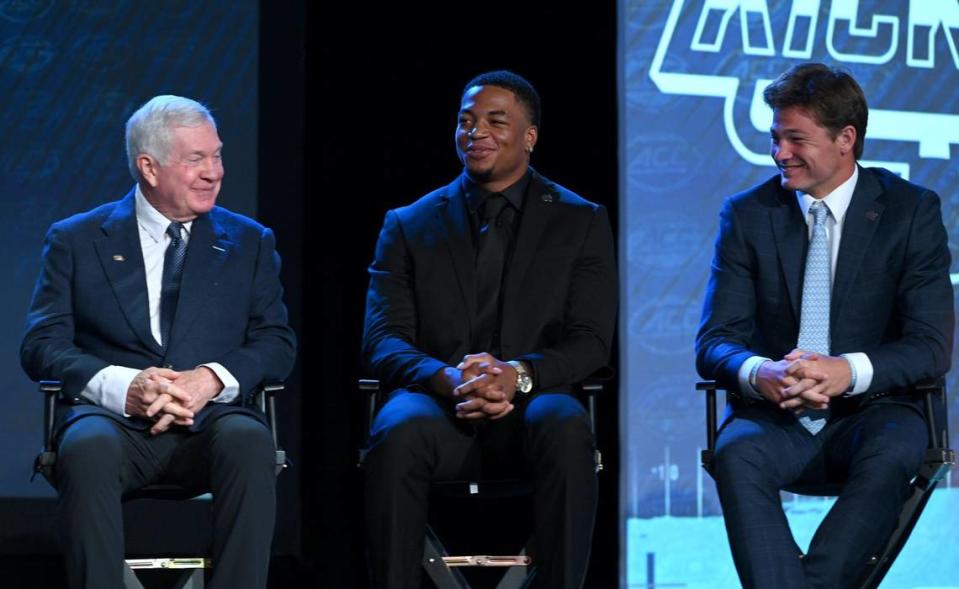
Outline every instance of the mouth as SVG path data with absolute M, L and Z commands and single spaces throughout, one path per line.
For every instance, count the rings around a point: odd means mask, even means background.
M 787 177 L 792 175 L 798 170 L 804 167 L 804 164 L 777 164 L 777 166 L 780 171 L 782 175 Z
M 465 151 L 466 157 L 473 159 L 482 159 L 494 153 L 495 149 L 491 146 L 477 145 L 468 145 Z

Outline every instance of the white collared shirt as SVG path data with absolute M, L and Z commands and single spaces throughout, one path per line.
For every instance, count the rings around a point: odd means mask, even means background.
M 843 225 L 858 179 L 858 165 L 855 165 L 852 176 L 819 201 L 825 204 L 829 212 L 826 222 L 826 233 L 830 248 L 831 277 L 834 282 Z M 864 352 L 841 354 L 850 363 L 856 377 L 855 387 L 847 395 L 856 395 L 865 392 L 871 384 L 874 372 L 871 362 Z M 742 365 L 737 375 L 741 391 L 755 398 L 762 397 L 749 382 L 749 377 L 754 367 L 770 359 L 758 356 L 751 356 Z M 796 190 L 796 195 L 800 209 L 806 219 L 809 237 L 811 238 L 814 221 L 809 211 L 810 206 L 816 199 L 810 195 Z
M 151 334 L 159 344 L 163 345 L 160 324 L 160 297 L 165 253 L 171 239 L 166 230 L 171 222 L 149 203 L 137 184 L 135 195 L 135 209 L 141 248 L 144 262 Z M 122 366 L 110 365 L 93 376 L 80 394 L 98 405 L 113 412 L 129 417 L 125 410 L 127 392 L 132 381 L 141 370 Z M 199 365 L 212 369 L 225 387 L 212 401 L 226 403 L 233 401 L 239 395 L 239 383 L 228 370 L 219 363 L 212 362 Z M 189 243 L 192 220 L 183 224 L 185 231 L 181 233 L 185 243 Z

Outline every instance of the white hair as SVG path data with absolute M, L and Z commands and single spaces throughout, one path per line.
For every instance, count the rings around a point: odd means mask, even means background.
M 208 122 L 216 129 L 216 122 L 207 107 L 200 103 L 191 99 L 172 95 L 162 95 L 152 98 L 131 115 L 126 124 L 125 137 L 129 171 L 135 180 L 140 180 L 140 173 L 136 164 L 137 157 L 142 154 L 147 154 L 166 164 L 171 145 L 171 130 L 176 127 L 196 127 Z

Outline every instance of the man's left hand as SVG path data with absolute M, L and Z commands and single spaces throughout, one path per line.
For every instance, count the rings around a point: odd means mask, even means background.
M 498 359 L 487 353 L 466 355 L 457 368 L 463 371 L 464 376 L 474 376 L 453 390 L 453 395 L 467 399 L 456 407 L 458 417 L 469 419 L 487 418 L 492 419 L 500 419 L 514 409 L 512 401 L 516 391 L 516 370 L 509 364 Z
M 211 369 L 203 366 L 194 369 L 179 372 L 179 376 L 172 380 L 171 385 L 179 388 L 187 394 L 190 400 L 183 403 L 184 407 L 196 414 L 212 399 L 218 395 L 224 388 L 223 384 Z
M 852 375 L 848 361 L 842 357 L 836 357 L 800 350 L 794 350 L 784 358 L 793 363 L 786 372 L 799 380 L 808 379 L 816 380 L 816 384 L 801 391 L 794 392 L 787 388 L 784 392 L 786 399 L 779 406 L 784 409 L 801 410 L 802 408 L 823 409 L 828 408 L 830 399 L 848 391 L 851 383 Z

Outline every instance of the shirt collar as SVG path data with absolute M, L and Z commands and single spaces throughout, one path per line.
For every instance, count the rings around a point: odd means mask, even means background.
M 816 200 L 820 200 L 826 204 L 827 208 L 837 224 L 841 224 L 850 204 L 858 179 L 858 165 L 856 165 L 852 175 L 829 194 L 822 199 L 816 199 L 810 195 L 797 190 L 796 193 L 799 205 L 805 219 L 808 215 L 809 209 L 812 203 Z
M 522 210 L 524 200 L 532 175 L 531 171 L 527 169 L 526 173 L 516 182 L 500 192 L 516 210 Z M 491 193 L 491 192 L 483 188 L 466 174 L 463 174 L 463 188 L 468 206 L 472 212 L 476 212 L 482 205 Z
M 141 191 L 141 187 L 137 183 L 135 191 L 135 211 L 138 224 L 154 241 L 159 243 L 163 241 L 167 228 L 170 224 L 171 220 L 167 218 L 154 208 Z M 192 221 L 182 223 L 188 238 L 192 225 Z

